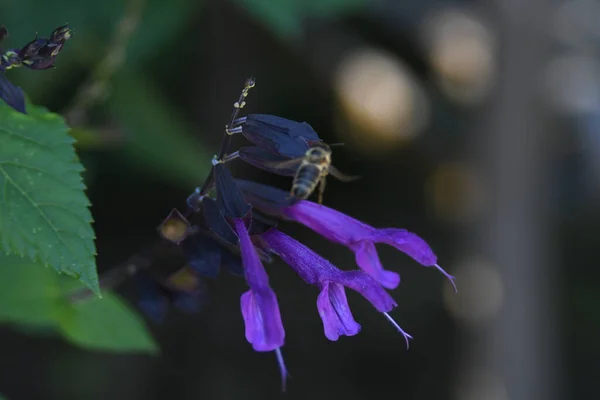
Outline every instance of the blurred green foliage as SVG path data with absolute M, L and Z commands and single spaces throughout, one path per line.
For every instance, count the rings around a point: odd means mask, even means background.
M 103 299 L 92 297 L 74 303 L 70 297 L 75 291 L 72 279 L 60 275 L 38 263 L 13 255 L 0 255 L 0 322 L 23 325 L 32 328 L 31 332 L 50 330 L 62 336 L 73 344 L 86 348 L 118 352 L 137 352 L 156 353 L 157 347 L 140 317 L 117 297 L 110 293 L 104 293 Z
M 241 5 L 255 18 L 263 23 L 277 35 L 285 40 L 295 40 L 302 36 L 303 30 L 303 23 L 306 17 L 313 17 L 326 18 L 332 15 L 338 16 L 344 13 L 355 12 L 364 6 L 366 0 L 235 0 Z
M 189 133 L 191 129 L 174 108 L 163 98 L 153 82 L 141 74 L 124 73 L 116 81 L 113 100 L 110 105 L 113 113 L 122 123 L 126 136 L 126 143 L 122 152 L 122 157 L 138 167 L 143 167 L 145 172 L 151 173 L 162 178 L 166 181 L 191 189 L 202 182 L 210 166 L 209 155 L 202 150 L 198 142 L 194 141 Z
M 83 168 L 73 149 L 73 140 L 67 133 L 68 129 L 61 117 L 40 107 L 27 106 L 28 114 L 21 114 L 2 102 L 0 106 L 0 211 L 0 242 L 5 253 L 15 253 L 36 260 L 61 272 L 77 277 L 99 295 L 98 278 L 96 273 L 94 235 L 91 225 L 92 218 L 81 175 Z
M 138 352 L 155 354 L 159 351 L 156 343 L 148 332 L 142 319 L 138 314 L 116 296 L 110 293 L 105 293 L 104 298 L 78 302 L 72 306 L 68 313 L 65 312 L 60 320 L 60 331 L 70 342 L 85 348 L 107 351 L 122 352 Z
M 137 170 L 161 177 L 166 181 L 192 188 L 201 182 L 208 169 L 210 158 L 191 137 L 200 135 L 187 126 L 163 97 L 151 77 L 139 78 L 140 69 L 152 73 L 151 64 L 162 56 L 176 57 L 177 39 L 189 24 L 194 10 L 200 6 L 197 2 L 188 0 L 175 0 L 168 5 L 158 0 L 133 0 L 129 2 L 110 0 L 103 2 L 86 2 L 84 7 L 74 0 L 61 0 L 52 4 L 31 0 L 0 4 L 1 22 L 9 29 L 10 35 L 3 44 L 7 47 L 19 47 L 31 39 L 37 31 L 43 36 L 48 34 L 57 26 L 66 22 L 74 29 L 74 34 L 57 60 L 57 69 L 33 72 L 24 70 L 10 72 L 11 79 L 21 86 L 34 100 L 52 98 L 56 90 L 70 82 L 76 86 L 78 82 L 72 82 L 74 76 L 79 76 L 78 71 L 85 70 L 87 77 L 92 76 L 96 67 L 105 55 L 111 51 L 112 37 L 130 4 L 138 2 L 141 10 L 140 21 L 126 46 L 124 64 L 118 69 L 109 85 L 108 102 L 100 107 L 114 115 L 124 127 L 127 133 L 122 152 L 117 152 L 125 165 L 131 165 Z M 100 136 L 104 127 L 89 126 L 78 128 Z M 103 143 L 102 139 L 94 140 L 88 136 L 88 143 Z

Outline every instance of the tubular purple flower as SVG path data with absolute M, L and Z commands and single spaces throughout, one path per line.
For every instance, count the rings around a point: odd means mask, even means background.
M 241 306 L 246 328 L 246 338 L 253 346 L 256 351 L 274 351 L 283 345 L 285 334 L 281 319 L 278 303 L 275 294 L 269 285 L 268 277 L 261 263 L 257 253 L 251 241 L 245 224 L 242 219 L 234 219 L 234 224 L 239 238 L 245 274 L 250 290 L 243 294 L 241 298 Z
M 421 264 L 428 267 L 434 267 L 447 277 L 456 291 L 454 277 L 443 270 L 437 263 L 437 257 L 427 243 L 416 235 L 403 229 L 389 228 L 377 229 L 335 210 L 313 202 L 303 200 L 282 209 L 283 215 L 306 226 L 325 237 L 334 242 L 342 244 L 354 251 L 358 266 L 381 283 L 384 287 L 392 289 L 398 286 L 400 280 L 399 275 L 394 272 L 384 270 L 377 254 L 374 243 L 384 243 L 390 245 L 403 252 Z
M 271 229 L 261 235 L 273 251 L 295 271 L 307 283 L 319 286 L 322 290 L 318 302 L 318 309 L 323 322 L 326 336 L 331 340 L 335 340 L 341 335 L 356 335 L 361 327 L 353 320 L 343 289 L 344 286 L 354 290 L 362 295 L 378 310 L 390 318 L 388 314 L 397 304 L 393 299 L 377 281 L 367 274 L 361 271 L 342 271 L 306 246 L 276 229 Z M 412 337 L 406 333 L 392 320 L 397 329 L 403 334 L 408 344 L 408 339 Z

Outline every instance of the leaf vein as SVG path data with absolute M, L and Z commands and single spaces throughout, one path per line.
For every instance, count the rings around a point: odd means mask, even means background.
M 70 246 L 68 246 L 60 232 L 50 220 L 48 217 L 33 200 L 27 194 L 10 176 L 1 165 L 0 170 L 5 177 L 6 181 L 11 183 L 24 198 L 37 210 L 44 220 L 56 234 L 62 244 L 68 251 L 72 255 L 74 259 L 79 259 L 73 252 Z M 41 255 L 38 251 L 38 255 L 41 256 Z M 5 204 L 8 204 L 7 200 Z M 6 198 L 6 192 L 5 195 Z M 46 262 L 48 261 L 44 260 Z

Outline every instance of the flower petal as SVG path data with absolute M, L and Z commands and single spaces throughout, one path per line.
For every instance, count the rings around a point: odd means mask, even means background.
M 433 251 L 425 241 L 415 234 L 402 229 L 388 228 L 383 229 L 375 229 L 370 236 L 370 240 L 376 243 L 384 243 L 394 247 L 408 255 L 416 261 L 425 266 L 432 266 L 436 264 L 437 258 Z
M 345 293 L 344 287 L 341 284 L 328 282 L 323 285 L 323 288 L 317 299 L 317 307 L 321 318 L 323 322 L 325 335 L 329 340 L 336 341 L 342 335 L 353 336 L 359 333 L 361 328 L 359 324 L 353 318 Z
M 215 176 L 215 183 L 217 190 L 217 204 L 223 215 L 232 218 L 243 218 L 248 214 L 251 208 L 249 204 L 247 204 L 230 171 L 224 164 L 219 163 L 214 166 Z
M 292 206 L 288 207 L 283 210 L 285 215 L 294 220 L 306 226 L 332 241 L 345 245 L 367 239 L 371 238 L 374 228 L 351 217 L 338 211 L 310 201 L 302 200 Z
M 368 241 L 361 241 L 350 245 L 350 248 L 354 251 L 357 265 L 363 270 L 388 289 L 395 289 L 400 284 L 400 275 L 397 273 L 392 271 L 388 271 L 383 268 L 374 244 Z
M 268 276 L 261 263 L 258 255 L 251 241 L 244 221 L 240 219 L 234 219 L 234 223 L 240 242 L 243 264 L 247 281 L 251 290 L 243 294 L 241 298 L 241 306 L 246 328 L 246 337 L 256 351 L 271 351 L 283 345 L 285 334 L 275 293 L 269 285 Z
M 284 332 L 275 295 L 273 291 L 264 291 L 256 292 L 250 290 L 241 295 L 241 307 L 245 325 L 245 332 L 247 341 L 251 343 L 255 351 L 272 351 L 282 346 L 284 342 Z
M 250 122 L 251 123 L 276 130 L 281 133 L 294 137 L 301 137 L 309 141 L 319 141 L 320 139 L 315 130 L 306 122 L 298 122 L 281 117 L 267 114 L 249 114 L 246 118 L 246 123 Z

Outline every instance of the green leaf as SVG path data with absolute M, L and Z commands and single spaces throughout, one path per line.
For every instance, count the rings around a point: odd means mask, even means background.
M 90 349 L 120 352 L 146 352 L 154 354 L 158 353 L 158 347 L 153 339 L 147 331 L 143 319 L 117 297 L 109 293 L 105 293 L 102 299 L 93 298 L 87 301 L 83 301 L 74 305 L 73 313 L 64 317 L 60 322 L 60 328 L 64 336 L 74 343 Z
M 62 296 L 57 281 L 58 276 L 51 270 L 22 257 L 15 255 L 0 255 L 0 322 L 10 322 L 37 325 L 52 325 L 69 306 Z
M 0 400 L 9 400 L 1 394 L 0 395 Z
M 366 0 L 237 0 L 237 2 L 247 10 L 250 14 L 263 23 L 277 35 L 285 39 L 296 39 L 303 35 L 303 24 L 305 19 L 309 17 L 329 17 L 333 15 L 338 16 L 346 12 L 353 12 L 363 7 Z
M 55 273 L 40 264 L 16 255 L 0 255 L 0 322 L 10 323 L 18 326 L 24 332 L 35 334 L 59 334 L 72 343 L 83 348 L 116 352 L 136 352 L 157 353 L 157 347 L 140 316 L 126 305 L 115 294 L 105 293 L 103 298 L 91 297 L 73 304 L 69 299 L 74 290 L 82 289 L 82 285 Z
M 51 266 L 58 271 L 78 278 L 98 295 L 100 294 L 95 262 L 94 232 L 91 225 L 92 219 L 81 175 L 83 168 L 73 148 L 74 139 L 68 134 L 68 128 L 61 116 L 48 112 L 45 108 L 28 105 L 28 114 L 20 114 L 0 101 L 0 248 L 7 253 L 14 253 L 38 260 L 45 266 Z

